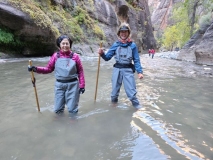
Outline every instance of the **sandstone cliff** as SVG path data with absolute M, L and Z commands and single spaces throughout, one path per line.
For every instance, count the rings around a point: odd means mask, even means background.
M 181 2 L 181 0 L 149 0 L 148 3 L 149 6 L 152 14 L 151 15 L 151 20 L 155 31 L 157 32 L 165 29 L 171 22 L 170 23 L 169 19 L 171 15 L 171 12 L 174 5 L 175 4 L 179 2 Z
M 19 0 L 0 0 L 0 27 L 9 29 L 24 45 L 19 51 L 21 55 L 32 55 L 43 56 L 50 55 L 57 49 L 55 43 L 56 38 L 61 34 L 71 34 L 75 40 L 74 43 L 73 48 L 84 54 L 94 52 L 98 47 L 99 42 L 103 41 L 105 47 L 109 47 L 117 38 L 116 33 L 117 33 L 117 29 L 121 21 L 126 21 L 129 23 L 132 30 L 132 38 L 137 43 L 138 47 L 141 52 L 151 47 L 156 47 L 156 42 L 153 33 L 149 9 L 147 1 L 137 0 L 130 3 L 124 0 L 100 0 L 96 1 L 66 0 L 62 1 L 56 0 L 49 0 L 45 1 L 35 0 L 36 1 L 28 0 L 21 1 Z M 78 19 L 72 17 L 77 13 L 76 12 L 84 13 L 84 17 L 77 16 Z M 81 23 L 76 27 L 75 22 L 81 22 L 81 21 L 89 23 L 87 24 Z M 7 47 L 0 45 L 0 49 L 7 51 Z M 103 37 L 99 28 L 100 27 L 103 32 Z
M 207 24 L 200 27 L 200 28 L 191 38 L 183 47 L 180 51 L 178 56 L 177 59 L 185 61 L 190 61 L 194 62 L 198 64 L 213 65 L 213 39 L 212 41 L 213 35 L 213 21 L 211 24 Z M 181 0 L 161 0 L 163 1 L 157 0 L 149 0 L 148 4 L 150 8 L 152 14 L 151 15 L 151 19 L 154 29 L 156 35 L 167 27 L 170 23 L 169 18 L 171 14 L 172 8 L 175 3 L 181 2 Z

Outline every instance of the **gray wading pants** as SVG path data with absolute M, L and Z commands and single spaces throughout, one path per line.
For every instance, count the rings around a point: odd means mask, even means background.
M 54 109 L 56 113 L 59 113 L 64 111 L 65 105 L 65 103 L 67 107 L 69 112 L 72 113 L 76 113 L 78 112 L 79 92 L 79 83 L 77 79 L 77 74 L 76 63 L 70 58 L 58 58 L 55 65 L 55 76 L 56 80 L 55 85 L 55 109 Z
M 118 98 L 120 90 L 123 81 L 125 91 L 127 96 L 132 103 L 133 106 L 138 109 L 141 108 L 141 107 L 138 100 L 136 96 L 137 91 L 136 90 L 136 85 L 135 81 L 134 74 L 131 68 L 115 68 L 114 66 L 112 76 L 112 84 L 111 101 L 114 102 L 118 102 Z
M 65 103 L 68 108 L 68 111 L 71 113 L 77 113 L 78 111 L 79 94 L 79 83 L 77 79 L 76 81 L 72 82 L 65 83 L 57 82 L 56 80 L 55 85 L 55 106 L 54 110 L 56 113 L 63 112 L 65 107 Z

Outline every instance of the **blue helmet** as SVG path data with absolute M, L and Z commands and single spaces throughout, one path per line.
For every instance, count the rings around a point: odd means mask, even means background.
M 129 31 L 129 36 L 131 32 L 131 30 L 128 23 L 123 22 L 122 24 L 121 22 L 121 26 L 120 24 L 117 34 L 119 37 L 120 31 Z

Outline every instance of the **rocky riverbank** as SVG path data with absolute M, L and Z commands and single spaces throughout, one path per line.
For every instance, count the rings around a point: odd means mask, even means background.
M 24 56 L 16 54 L 9 53 L 11 54 L 7 54 L 3 52 L 0 52 L 0 60 L 4 59 L 15 58 L 21 58 Z
M 14 59 L 24 58 L 24 56 L 16 54 L 11 54 L 13 53 L 8 54 L 1 52 L 0 53 L 0 63 L 3 63 L 11 60 Z
M 191 77 L 200 76 L 209 77 L 213 77 L 213 66 L 203 65 L 199 65 L 189 61 L 181 61 L 177 59 L 179 52 L 172 51 L 174 52 L 164 52 L 156 53 L 153 59 L 147 54 L 143 55 L 141 59 L 143 67 L 146 69 L 147 68 L 148 68 L 154 71 L 152 72 L 156 72 L 160 73 L 157 75 L 161 76 L 170 77 L 174 75 L 177 75 L 185 77 Z M 152 76 L 152 74 L 150 71 L 149 76 Z

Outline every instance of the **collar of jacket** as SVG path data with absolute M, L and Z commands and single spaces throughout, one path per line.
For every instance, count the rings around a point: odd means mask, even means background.
M 61 50 L 60 49 L 60 54 L 65 56 L 69 56 L 72 52 L 71 50 L 64 52 Z
M 128 38 L 124 40 L 123 40 L 119 38 L 119 41 L 122 43 L 126 43 L 131 42 L 133 41 L 129 38 Z

